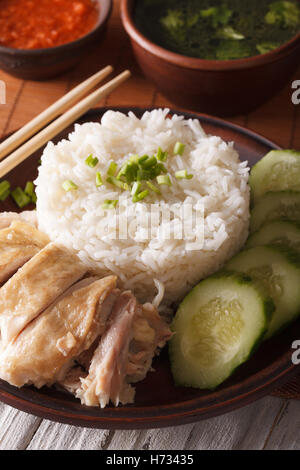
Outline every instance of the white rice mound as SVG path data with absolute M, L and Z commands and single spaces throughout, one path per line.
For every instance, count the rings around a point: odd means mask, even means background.
M 76 251 L 83 262 L 102 275 L 113 273 L 119 276 L 121 286 L 133 290 L 141 302 L 150 301 L 160 302 L 163 296 L 162 307 L 167 307 L 183 298 L 198 281 L 221 268 L 227 260 L 240 250 L 248 236 L 249 211 L 248 162 L 241 162 L 233 144 L 224 142 L 220 137 L 206 135 L 198 120 L 185 120 L 183 116 L 167 117 L 169 109 L 146 111 L 140 120 L 131 112 L 127 115 L 113 111 L 106 111 L 100 123 L 91 122 L 81 125 L 77 124 L 67 140 L 63 140 L 56 145 L 50 141 L 44 151 L 37 181 L 37 214 L 39 228 L 54 241 Z M 129 192 L 120 190 L 105 181 L 107 170 L 113 160 L 119 167 L 132 155 L 156 154 L 159 146 L 170 155 L 165 163 L 173 186 L 160 186 L 161 196 L 152 193 L 140 203 L 133 203 Z M 197 238 L 197 228 L 190 231 L 188 238 L 166 240 L 164 233 L 169 228 L 172 234 L 182 219 L 182 208 L 186 204 L 192 205 L 195 214 L 204 206 L 204 244 L 200 244 Z M 152 222 L 151 239 L 144 234 L 152 204 L 158 204 L 163 211 L 168 205 L 176 204 L 169 222 Z M 128 216 L 128 222 L 135 227 L 126 239 L 110 235 L 116 232 L 116 223 L 132 209 L 132 214 Z M 175 172 L 184 169 L 193 174 L 193 179 L 177 180 L 174 176 Z M 101 206 L 106 199 L 119 201 L 117 209 L 104 211 Z M 185 144 L 183 156 L 173 156 L 174 144 L 179 141 Z M 91 153 L 100 160 L 96 168 L 91 168 L 84 162 Z M 66 192 L 62 187 L 64 180 L 72 180 L 79 189 Z M 97 171 L 101 172 L 104 185 L 97 188 L 95 184 L 95 175 Z

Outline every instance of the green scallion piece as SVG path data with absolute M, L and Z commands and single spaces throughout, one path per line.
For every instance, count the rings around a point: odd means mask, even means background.
M 172 186 L 172 185 L 169 175 L 158 175 L 156 179 L 158 184 L 161 185 L 165 185 Z
M 70 180 L 65 180 L 67 181 L 64 181 L 62 185 L 63 189 L 67 192 L 71 190 L 77 190 L 78 188 L 78 187 L 74 182 Z
M 7 190 L 1 193 L 0 197 L 0 201 L 3 201 L 1 202 L 5 201 L 10 194 L 10 189 L 7 189 Z
M 18 206 L 20 208 L 22 208 L 29 204 L 31 202 L 31 198 L 23 191 L 21 187 L 16 187 L 11 193 L 11 195 Z
M 167 159 L 167 152 L 163 152 L 161 148 L 162 147 L 159 147 L 157 153 L 156 157 L 158 161 L 165 162 Z
M 133 196 L 132 200 L 134 203 L 139 202 L 146 198 L 148 196 L 149 192 L 150 191 L 147 190 L 143 191 L 139 193 L 134 196 Z
M 157 165 L 157 160 L 155 156 L 152 156 L 141 162 L 140 164 L 142 168 L 147 169 L 151 168 Z
M 117 179 L 117 178 L 113 176 L 110 176 L 105 180 L 109 183 L 117 187 L 126 191 L 127 190 L 129 190 L 129 188 L 128 184 L 122 181 Z
M 118 200 L 105 200 L 103 204 L 102 203 L 102 208 L 105 210 L 115 209 L 118 203 Z
M 141 187 L 141 183 L 139 182 L 134 182 L 133 187 L 132 185 L 131 195 L 134 196 L 140 192 Z
M 146 183 L 151 190 L 157 194 L 161 194 L 161 191 L 153 184 L 149 181 L 146 182 Z
M 147 160 L 149 157 L 148 155 L 144 155 L 138 158 L 138 163 L 140 164 Z
M 96 174 L 96 187 L 99 187 L 103 185 L 103 181 L 101 175 L 100 171 L 99 173 L 98 171 Z
M 32 197 L 31 195 L 31 200 L 33 204 L 36 204 L 37 200 L 37 198 L 36 193 L 33 193 Z
M 139 162 L 139 157 L 136 153 L 136 155 L 132 155 L 129 160 L 130 162 L 138 164 Z
M 97 157 L 93 157 L 93 156 L 91 153 L 86 159 L 85 161 L 86 165 L 92 168 L 93 168 L 97 165 L 99 161 Z
M 179 142 L 177 142 L 174 147 L 173 153 L 175 154 L 173 155 L 183 155 L 184 149 L 185 149 L 185 145 L 183 143 Z
M 0 184 L 0 198 L 2 201 L 6 199 L 7 196 L 6 195 L 5 199 L 1 199 L 2 196 L 3 198 L 10 189 L 10 185 L 9 181 L 5 180 L 3 180 Z
M 29 196 L 32 198 L 32 197 L 34 193 L 34 186 L 33 182 L 29 181 L 28 181 L 25 186 L 24 192 Z
M 162 173 L 166 174 L 168 171 L 165 166 L 161 163 L 159 163 L 156 168 L 158 169 L 156 170 L 160 172 L 158 174 Z
M 111 176 L 115 176 L 117 169 L 118 166 L 117 165 L 115 162 L 111 162 L 108 169 L 107 174 L 107 175 Z
M 180 180 L 181 179 L 192 179 L 193 177 L 193 175 L 192 174 L 188 174 L 187 170 L 181 170 L 176 172 L 175 173 L 175 178 Z

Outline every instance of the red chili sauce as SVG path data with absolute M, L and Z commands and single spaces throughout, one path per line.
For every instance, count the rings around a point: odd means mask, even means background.
M 71 42 L 85 35 L 94 28 L 99 17 L 99 3 L 94 0 L 0 0 L 0 45 L 6 46 L 19 49 L 30 49 L 49 48 Z

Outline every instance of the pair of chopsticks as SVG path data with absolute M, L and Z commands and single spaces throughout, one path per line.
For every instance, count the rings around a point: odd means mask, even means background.
M 6 157 L 4 161 L 0 163 L 0 177 L 2 177 L 18 165 L 34 152 L 71 124 L 91 108 L 101 99 L 105 97 L 131 76 L 130 71 L 126 70 L 98 89 L 87 96 L 69 109 L 68 108 L 74 104 L 108 76 L 113 70 L 112 66 L 107 66 L 83 82 L 57 101 L 22 128 L 0 144 L 0 160 Z M 50 122 L 49 126 L 42 128 Z M 12 151 L 14 152 L 7 156 Z

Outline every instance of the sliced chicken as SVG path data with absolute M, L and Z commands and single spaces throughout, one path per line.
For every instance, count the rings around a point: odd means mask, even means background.
M 22 221 L 31 225 L 35 227 L 37 227 L 37 220 L 36 211 L 34 210 L 32 211 L 24 211 L 20 213 L 14 212 L 4 212 L 0 213 L 0 229 L 2 229 L 10 226 L 13 221 Z
M 125 292 L 120 295 L 115 304 L 106 329 L 94 354 L 89 370 L 88 376 L 81 379 L 81 387 L 76 391 L 76 396 L 81 399 L 81 402 L 89 406 L 98 406 L 105 407 L 110 401 L 117 406 L 120 403 L 132 403 L 134 399 L 134 389 L 125 381 L 130 341 L 132 340 L 133 323 L 136 310 L 136 301 L 134 296 L 129 292 Z
M 83 277 L 87 270 L 79 261 L 77 256 L 65 250 L 50 243 L 32 258 L 11 277 L 0 289 L 0 320 L 1 342 L 4 345 L 11 341 L 33 320 L 67 289 L 73 284 Z
M 14 341 L 1 350 L 0 359 L 0 378 L 1 378 L 18 387 L 28 384 L 33 384 L 39 388 L 44 385 L 50 385 L 63 379 L 77 357 L 84 351 L 89 349 L 97 337 L 102 335 L 115 300 L 113 293 L 117 277 L 109 276 L 100 280 L 93 278 L 87 278 L 74 285 L 58 299 L 46 310 L 23 330 Z
M 167 342 L 171 338 L 172 334 L 168 325 L 161 317 L 155 307 L 152 304 L 148 303 L 142 306 L 138 306 L 133 325 L 133 335 L 128 356 L 127 371 L 127 381 L 130 383 L 134 383 L 143 380 L 151 368 L 153 358 Z
M 125 291 L 117 300 L 105 332 L 93 356 L 88 373 L 82 371 L 87 368 L 87 364 L 81 364 L 83 368 L 77 367 L 72 373 L 65 385 L 67 389 L 80 398 L 82 403 L 89 406 L 98 406 L 105 407 L 110 401 L 115 405 L 130 403 L 134 401 L 135 390 L 130 384 L 144 379 L 151 366 L 152 360 L 155 354 L 171 336 L 170 330 L 166 323 L 161 319 L 156 309 L 151 304 L 137 305 L 133 294 Z M 81 385 L 76 390 L 80 379 Z
M 49 243 L 48 237 L 33 227 L 19 220 L 14 220 L 9 227 L 0 230 L 0 285 L 2 284 L 22 266 L 30 259 Z

